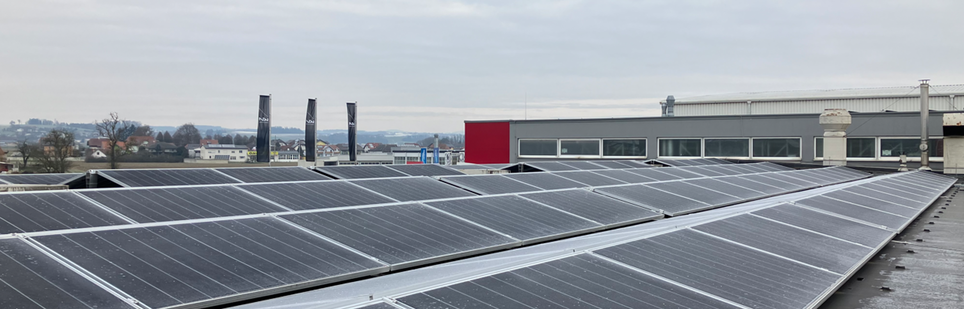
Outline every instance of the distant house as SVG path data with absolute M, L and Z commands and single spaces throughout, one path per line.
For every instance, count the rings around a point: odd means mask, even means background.
M 361 147 L 362 151 L 366 153 L 367 153 L 373 150 L 381 145 L 381 143 L 367 143 Z
M 129 136 L 126 142 L 126 146 L 129 152 L 136 153 L 147 147 L 152 144 L 156 143 L 155 137 L 149 136 Z
M 229 162 L 247 162 L 247 147 L 243 145 L 223 144 L 208 144 L 201 146 L 198 150 L 198 155 L 196 158 L 200 160 L 225 160 Z
M 144 147 L 153 154 L 157 155 L 164 154 L 172 155 L 177 153 L 177 148 L 178 148 L 175 144 L 171 143 L 161 142 L 154 142 L 156 143 L 145 145 Z
M 201 139 L 199 143 L 201 145 L 215 145 L 219 144 L 217 139 Z
M 106 138 L 93 138 L 87 140 L 87 144 L 88 148 L 101 149 L 105 150 L 110 148 L 110 140 Z M 126 143 L 122 141 L 118 141 L 117 147 L 122 149 L 126 148 Z
M 107 158 L 107 156 L 101 149 L 89 148 L 86 155 L 87 157 L 92 158 L 98 159 Z
M 337 156 L 341 154 L 341 150 L 339 146 L 337 145 L 328 144 L 321 147 L 321 148 L 318 155 L 322 157 L 328 157 Z

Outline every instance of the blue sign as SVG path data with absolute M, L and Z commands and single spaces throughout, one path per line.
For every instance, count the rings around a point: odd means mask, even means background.
M 427 163 L 427 148 L 423 148 L 425 147 L 421 148 L 420 159 L 420 160 L 423 164 Z
M 434 148 L 433 157 L 433 163 L 435 164 L 439 164 L 439 148 L 437 147 Z

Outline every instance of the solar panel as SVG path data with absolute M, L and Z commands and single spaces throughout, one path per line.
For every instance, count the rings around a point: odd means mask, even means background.
M 725 176 L 731 174 L 727 173 L 721 172 L 706 168 L 703 166 L 691 166 L 687 167 L 682 167 L 678 168 L 678 169 L 697 174 L 704 176 Z M 691 177 L 682 177 L 685 178 L 693 178 Z
M 398 301 L 413 308 L 736 308 L 733 306 L 698 293 L 626 268 L 591 255 L 583 254 L 518 269 L 403 297 Z
M 894 229 L 899 229 L 909 218 L 884 212 L 874 209 L 860 206 L 821 196 L 817 196 L 795 202 L 796 205 L 802 205 L 838 214 L 852 218 L 884 226 Z
M 775 163 L 769 162 L 762 162 L 758 163 L 755 163 L 755 166 L 762 168 L 768 171 L 786 171 L 795 170 L 792 168 L 780 165 Z
M 730 175 L 748 174 L 753 173 L 757 173 L 761 171 L 747 167 L 748 164 L 727 164 L 725 165 L 718 165 L 712 166 L 719 169 L 724 170 L 733 171 L 734 173 Z
M 906 217 L 911 218 L 916 217 L 918 210 L 910 207 L 908 207 L 880 199 L 858 195 L 848 189 L 835 191 L 823 195 L 823 196 L 878 210 Z
M 41 192 L 39 193 L 22 193 L 0 194 L 0 234 L 32 232 L 125 224 L 130 223 L 117 216 L 71 192 Z
M 623 186 L 600 188 L 595 188 L 594 191 L 632 203 L 656 210 L 658 210 L 670 216 L 674 216 L 704 209 L 712 206 L 697 200 L 673 194 L 667 192 L 642 185 L 629 185 Z
M 412 177 L 410 178 L 376 179 L 360 180 L 350 181 L 354 184 L 400 201 L 409 201 L 459 197 L 474 196 L 476 195 L 469 192 L 435 180 L 427 177 Z
M 768 194 L 778 194 L 793 191 L 793 187 L 783 188 L 779 187 L 779 183 L 765 183 L 754 180 L 744 175 L 734 176 L 715 178 L 716 180 L 739 186 Z
M 524 162 L 525 165 L 544 171 L 550 172 L 557 171 L 562 171 L 579 170 L 581 169 L 559 162 Z
M 657 181 L 656 179 L 650 178 L 623 170 L 617 170 L 602 170 L 592 171 L 594 173 L 608 177 L 617 179 L 626 183 L 641 183 Z
M 798 171 L 791 174 L 787 174 L 787 176 L 811 182 L 820 185 L 825 185 L 830 184 L 836 182 L 836 180 L 831 180 L 825 175 L 819 175 L 810 171 L 805 170 L 803 171 Z
M 342 166 L 320 167 L 316 167 L 315 170 L 338 179 L 352 179 L 375 178 L 400 177 L 409 176 L 405 174 L 384 166 L 378 165 L 358 165 L 356 166 Z
M 904 198 L 911 199 L 923 203 L 929 203 L 931 198 L 926 193 L 927 191 L 920 190 L 905 186 L 900 186 L 892 184 L 883 184 L 879 182 L 874 182 L 861 185 L 864 188 L 881 192 L 884 192 Z
M 592 163 L 608 168 L 613 169 L 639 168 L 644 166 L 639 164 L 633 163 L 628 163 L 628 161 L 618 161 L 612 160 L 614 161 L 592 161 Z
M 708 170 L 716 172 L 725 175 L 739 175 L 744 173 L 744 172 L 731 168 L 733 166 L 739 166 L 736 164 L 729 164 L 725 165 L 703 165 L 698 167 L 704 170 Z
M 749 188 L 743 187 L 737 185 L 721 179 L 720 180 L 714 179 L 694 179 L 684 181 L 682 182 L 692 185 L 694 185 L 741 198 L 742 199 L 749 199 L 756 198 L 766 195 L 762 192 L 758 191 Z
M 485 195 L 490 194 L 495 194 L 525 192 L 542 191 L 538 188 L 500 175 L 472 175 L 470 176 L 452 176 L 439 178 L 444 182 L 469 190 L 476 193 Z
M 687 197 L 687 198 L 700 201 L 710 205 L 718 206 L 719 205 L 735 202 L 740 200 L 740 198 L 720 192 L 713 191 L 697 186 L 692 185 L 686 182 L 667 182 L 665 183 L 654 183 L 646 184 L 645 186 L 659 190 Z
M 753 173 L 770 172 L 770 170 L 759 164 L 754 163 L 752 164 L 732 164 L 735 166 L 739 166 L 743 169 L 748 171 L 748 173 Z
M 810 188 L 818 186 L 816 183 L 795 177 L 791 174 L 781 173 L 768 173 L 764 174 L 760 174 L 761 177 L 766 178 L 775 179 L 779 181 L 791 183 L 801 187 Z
M 870 247 L 876 247 L 892 238 L 893 233 L 883 229 L 862 224 L 857 224 L 853 221 L 795 206 L 785 204 L 756 211 L 752 214 L 762 217 L 792 225 L 798 227 L 857 243 Z
M 331 178 L 303 167 L 256 167 L 254 168 L 220 168 L 216 170 L 246 183 L 271 182 L 296 181 L 330 180 Z
M 50 185 L 66 184 L 68 182 L 84 177 L 86 174 L 78 173 L 65 173 L 63 174 L 20 174 L 12 175 L 8 174 L 0 175 L 0 182 L 4 182 L 12 184 L 27 184 Z
M 94 285 L 89 281 L 18 239 L 5 239 L 0 241 L 0 296 L 0 300 L 5 308 L 133 308 L 106 291 Z
M 930 201 L 926 195 L 916 195 L 910 196 L 905 194 L 901 194 L 891 190 L 878 191 L 869 186 L 870 184 L 857 185 L 859 186 L 848 187 L 845 191 L 851 192 L 876 199 L 877 200 L 883 200 L 887 202 L 919 210 L 927 207 L 930 203 Z
M 521 240 L 532 241 L 561 236 L 574 232 L 597 228 L 601 225 L 560 211 L 517 196 L 499 196 L 431 202 L 426 204 L 441 210 L 477 223 Z
M 514 245 L 518 241 L 497 233 L 450 216 L 426 206 L 414 203 L 401 205 L 285 215 L 284 218 L 388 263 L 392 264 L 392 269 L 398 269 L 431 262 L 442 257 L 474 253 L 505 248 Z
M 658 171 L 666 168 L 650 168 L 648 169 L 631 169 L 626 171 L 659 181 L 677 180 L 682 178 L 681 177 L 665 173 Z M 700 175 L 695 177 L 701 177 Z
M 237 183 L 241 182 L 212 169 L 158 169 L 156 170 L 98 170 L 97 174 L 106 178 L 122 186 L 127 187 L 168 186 L 210 184 L 220 184 Z
M 792 191 L 810 187 L 813 185 L 802 185 L 797 182 L 789 182 L 765 176 L 766 174 L 754 174 L 750 175 L 742 175 L 738 177 L 757 182 L 763 183 Z
M 86 196 L 103 205 L 116 211 L 137 222 L 145 223 L 150 222 L 183 220 L 264 213 L 283 211 L 286 210 L 261 200 L 241 190 L 228 186 L 212 186 L 210 187 L 191 187 L 126 190 L 100 190 L 78 191 L 79 194 Z
M 522 197 L 542 203 L 554 208 L 560 209 L 597 222 L 608 225 L 655 220 L 664 216 L 651 210 L 635 206 L 631 204 L 580 189 L 562 191 L 531 193 L 521 194 Z
M 519 173 L 507 174 L 503 176 L 546 190 L 586 187 L 589 186 L 551 173 L 529 172 L 531 173 Z
M 323 181 L 321 182 L 293 183 L 263 184 L 239 185 L 240 188 L 295 210 L 304 210 L 363 205 L 389 203 L 397 201 L 374 193 L 363 188 L 344 181 Z
M 555 172 L 556 175 L 581 183 L 591 186 L 597 186 L 618 185 L 625 184 L 626 182 L 595 173 L 595 171 L 568 171 L 566 172 Z
M 595 253 L 680 283 L 753 308 L 804 308 L 836 282 L 838 275 L 767 254 L 688 230 L 678 231 L 595 251 Z
M 607 167 L 597 164 L 593 161 L 561 161 L 563 162 L 558 162 L 582 170 L 591 170 L 608 169 Z
M 680 179 L 699 178 L 704 176 L 702 175 L 687 171 L 683 169 L 675 168 L 654 168 L 653 171 L 668 174 L 676 177 Z M 645 174 L 641 174 L 645 176 L 650 176 Z
M 112 230 L 36 237 L 37 241 L 147 305 L 154 308 L 208 301 L 223 297 L 298 284 L 323 283 L 336 279 L 346 279 L 374 274 L 387 269 L 381 264 L 272 218 L 250 219 Z
M 807 264 L 826 269 L 841 274 L 846 273 L 863 259 L 867 255 L 871 253 L 872 249 L 867 247 L 828 237 L 779 223 L 748 215 L 742 215 L 691 227 L 694 229 L 785 257 Z
M 448 167 L 431 164 L 412 164 L 410 165 L 394 165 L 386 166 L 390 168 L 412 176 L 435 176 L 458 175 L 463 175 L 465 174 Z

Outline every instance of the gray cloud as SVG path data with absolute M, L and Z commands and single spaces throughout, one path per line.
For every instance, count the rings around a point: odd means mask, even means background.
M 306 98 L 319 97 L 322 128 L 344 128 L 344 101 L 360 101 L 361 130 L 395 129 L 429 131 L 459 131 L 463 119 L 522 118 L 524 95 L 528 92 L 529 118 L 642 116 L 658 114 L 658 99 L 672 93 L 678 97 L 730 92 L 909 85 L 926 76 L 936 84 L 963 83 L 961 30 L 956 13 L 964 7 L 960 1 L 903 2 L 899 1 L 503 1 L 207 1 L 32 1 L 9 2 L 0 13 L 0 104 L 4 121 L 40 117 L 76 122 L 92 121 L 114 110 L 126 117 L 162 126 L 189 122 L 236 127 L 253 127 L 257 94 L 273 93 L 276 124 L 300 127 Z

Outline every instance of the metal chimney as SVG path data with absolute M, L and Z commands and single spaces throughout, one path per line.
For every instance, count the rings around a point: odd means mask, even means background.
M 929 107 L 929 79 L 922 79 L 920 84 L 921 98 L 921 108 L 920 112 L 921 122 L 921 143 L 919 147 L 921 154 L 921 166 L 918 170 L 932 170 L 929 166 L 929 152 L 928 129 Z
M 674 112 L 675 98 L 673 95 L 669 95 L 666 100 L 665 108 L 663 116 L 666 117 L 674 117 Z

